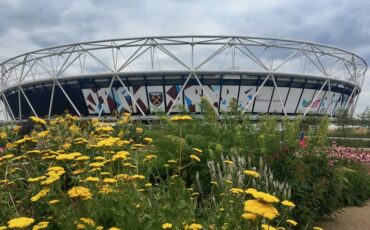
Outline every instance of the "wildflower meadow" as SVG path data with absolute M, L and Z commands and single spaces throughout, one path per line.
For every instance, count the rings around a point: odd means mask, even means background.
M 324 117 L 316 130 L 312 131 L 306 147 L 300 147 L 298 140 L 302 119 L 277 121 L 275 117 L 265 116 L 256 124 L 249 117 L 228 115 L 219 121 L 210 111 L 201 116 L 177 115 L 146 123 L 132 120 L 130 114 L 122 114 L 114 124 L 93 119 L 82 120 L 69 114 L 48 121 L 32 116 L 25 124 L 3 127 L 0 136 L 1 149 L 0 158 L 0 229 L 131 229 L 187 229 L 191 230 L 206 229 L 321 229 L 313 223 L 341 207 L 355 204 L 359 205 L 370 197 L 370 177 L 367 164 L 353 160 L 349 157 L 342 158 L 332 150 L 328 153 L 326 137 L 328 119 Z

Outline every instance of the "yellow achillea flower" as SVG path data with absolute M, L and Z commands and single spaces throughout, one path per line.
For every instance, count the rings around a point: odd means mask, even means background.
M 104 176 L 109 175 L 110 175 L 110 172 L 101 172 L 100 175 Z
M 99 168 L 104 166 L 106 164 L 103 162 L 92 162 L 94 163 L 90 163 L 89 166 L 95 168 Z
M 39 154 L 42 152 L 39 150 L 30 150 L 25 152 L 27 153 L 25 154 Z
M 137 134 L 141 134 L 143 131 L 143 129 L 139 127 L 138 126 L 135 130 Z
M 200 162 L 201 161 L 199 157 L 195 155 L 191 154 L 193 155 L 190 155 L 190 158 L 198 162 Z
M 107 230 L 121 230 L 121 229 L 116 227 L 112 227 Z
M 244 190 L 239 188 L 231 188 L 229 191 L 235 194 L 245 193 L 244 192 Z
M 151 183 L 147 183 L 143 186 L 148 187 L 152 187 L 152 184 Z
M 295 226 L 298 224 L 297 222 L 291 219 L 287 219 L 286 221 L 287 223 L 292 225 Z
M 127 174 L 119 174 L 114 177 L 118 180 L 122 180 L 129 181 L 130 180 L 130 176 Z
M 70 143 L 66 143 L 62 145 L 62 147 L 64 150 L 68 150 L 72 145 Z
M 323 228 L 319 227 L 315 227 L 317 226 L 313 227 L 313 230 L 325 230 Z
M 97 128 L 96 127 L 96 131 L 99 132 L 108 132 L 113 131 L 113 128 L 110 126 L 105 125 Z
M 118 182 L 117 181 L 117 180 L 113 178 L 105 178 L 104 180 L 103 178 L 103 183 L 113 184 Z
M 136 175 L 131 176 L 131 179 L 135 180 L 136 179 L 141 179 L 141 180 L 145 179 L 145 176 L 136 174 Z
M 50 192 L 50 189 L 46 188 L 44 189 L 42 189 L 39 193 L 32 197 L 31 198 L 30 200 L 33 202 L 35 202 L 44 197 Z
M 56 199 L 52 200 L 51 199 L 48 203 L 49 205 L 53 205 L 59 203 L 60 201 Z
M 262 230 L 278 230 L 274 227 L 266 224 L 262 224 L 261 226 Z
M 295 204 L 293 202 L 286 200 L 282 201 L 281 204 L 283 204 L 285 206 L 294 208 L 295 206 Z
M 192 150 L 196 153 L 200 154 L 204 152 L 200 149 L 198 148 L 192 148 Z
M 188 121 L 192 120 L 192 117 L 191 117 L 187 115 L 182 116 L 176 115 L 170 118 L 171 121 Z
M 73 160 L 77 157 L 80 157 L 82 154 L 79 152 L 71 152 L 73 153 L 65 154 L 61 154 L 57 156 L 56 155 L 56 160 Z
M 275 218 L 275 217 L 279 215 L 278 211 L 273 205 L 269 203 L 265 203 L 261 202 L 258 200 L 246 200 L 248 201 L 244 202 L 244 211 L 247 212 L 255 214 L 260 215 L 271 220 Z
M 85 170 L 83 169 L 77 169 L 71 173 L 74 175 L 77 175 L 85 172 Z
M 7 133 L 3 132 L 0 132 L 0 139 L 4 140 L 5 139 L 7 138 Z
M 37 132 L 37 137 L 40 138 L 45 138 L 49 133 L 49 131 L 47 130 L 43 131 L 42 131 L 38 133 Z
M 175 160 L 169 160 L 166 162 L 176 164 L 178 162 Z
M 17 218 L 12 219 L 7 222 L 8 224 L 8 228 L 25 228 L 29 226 L 36 221 L 32 218 L 23 217 L 19 217 Z
M 232 165 L 233 163 L 233 161 L 229 160 L 224 160 L 224 163 L 228 165 Z
M 74 134 L 79 132 L 80 131 L 79 127 L 75 126 L 77 125 L 73 125 L 69 127 L 69 131 L 72 133 L 74 133 Z
M 28 177 L 27 182 L 31 182 L 30 183 L 34 182 L 38 182 L 38 181 L 46 179 L 46 176 L 39 176 L 41 177 L 29 178 Z
M 81 198 L 83 200 L 87 200 L 92 199 L 92 194 L 91 194 L 89 189 L 81 186 L 77 186 L 72 188 L 68 191 L 68 196 L 69 194 L 70 198 Z
M 13 158 L 14 156 L 14 154 L 9 154 L 5 155 L 1 157 L 0 156 L 0 161 Z
M 36 142 L 34 138 L 28 137 L 30 136 L 25 135 L 23 138 L 18 140 L 14 142 L 14 145 L 19 145 L 29 142 Z
M 148 137 L 145 137 L 143 140 L 149 143 L 152 143 L 153 141 L 153 139 Z
M 7 228 L 7 226 L 0 226 L 0 230 L 6 230 Z
M 79 218 L 81 219 L 79 220 L 85 224 L 92 226 L 95 226 L 95 223 L 93 219 L 89 218 Z
M 115 137 L 111 137 L 104 139 L 97 142 L 96 147 L 109 147 L 113 146 L 116 142 L 120 140 L 119 138 Z
M 88 156 L 80 156 L 75 159 L 77 161 L 83 161 L 88 160 L 91 158 Z
M 106 158 L 102 156 L 96 156 L 98 157 L 94 157 L 94 160 L 100 161 L 104 161 Z
M 185 230 L 199 230 L 203 229 L 203 226 L 199 224 L 193 223 L 190 225 L 185 225 Z
M 127 158 L 130 154 L 129 152 L 125 151 L 121 151 L 117 152 L 114 156 L 113 154 L 112 160 L 115 161 L 119 159 L 123 159 L 123 160 L 127 159 Z
M 248 175 L 249 176 L 255 177 L 256 178 L 260 177 L 260 174 L 258 172 L 251 170 L 244 170 L 244 174 Z
M 267 193 L 262 192 L 255 190 L 257 189 L 250 188 L 245 191 L 248 194 L 250 194 L 255 198 L 264 202 L 270 203 L 274 203 L 279 202 L 279 199 L 276 197 Z
M 92 177 L 90 176 L 86 178 L 85 181 L 92 182 L 98 182 L 101 180 L 97 177 Z
M 145 158 L 146 161 L 149 161 L 153 159 L 156 159 L 158 157 L 156 155 L 150 154 L 151 155 L 147 155 Z
M 59 166 L 55 166 L 47 169 L 47 171 L 46 175 L 48 176 L 45 180 L 40 183 L 42 185 L 47 185 L 51 184 L 56 181 L 60 179 L 60 178 L 65 172 L 64 168 Z
M 247 220 L 255 220 L 257 216 L 255 215 L 257 214 L 251 213 L 244 213 L 243 215 L 242 213 L 242 218 L 246 219 Z
M 133 143 L 132 148 L 137 149 L 135 148 L 145 147 L 145 145 L 141 144 L 134 144 Z
M 32 116 L 30 116 L 29 119 L 35 123 L 43 125 L 46 125 L 46 121 L 45 120 L 38 117 Z
M 49 223 L 48 221 L 44 221 L 40 222 L 36 225 L 33 226 L 32 230 L 36 230 L 45 229 L 48 227 Z
M 173 225 L 170 223 L 165 223 L 162 225 L 162 229 L 171 229 Z
M 103 186 L 100 190 L 99 188 L 99 193 L 102 194 L 109 194 L 113 192 L 112 188 L 111 188 L 108 186 Z
M 75 138 L 74 141 L 75 145 L 76 144 L 82 145 L 88 143 L 88 141 L 84 138 Z

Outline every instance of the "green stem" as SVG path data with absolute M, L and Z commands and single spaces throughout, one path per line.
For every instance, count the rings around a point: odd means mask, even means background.
M 179 177 L 181 177 L 181 172 L 182 156 L 182 126 L 180 123 L 180 133 L 179 137 L 180 135 L 179 152 L 179 167 L 178 169 L 179 173 Z

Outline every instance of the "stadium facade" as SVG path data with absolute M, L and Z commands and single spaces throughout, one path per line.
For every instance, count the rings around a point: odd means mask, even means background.
M 61 114 L 66 110 L 82 117 L 110 116 L 114 113 L 128 112 L 143 118 L 162 112 L 173 114 L 186 110 L 191 113 L 201 113 L 200 101 L 202 97 L 209 101 L 217 114 L 228 113 L 230 101 L 234 100 L 243 112 L 257 114 L 266 113 L 284 115 L 310 114 L 335 116 L 340 109 L 348 109 L 353 112 L 359 96 L 367 68 L 366 62 L 356 54 L 334 47 L 307 42 L 280 39 L 232 36 L 170 36 L 168 37 L 146 37 L 97 41 L 72 44 L 44 49 L 23 54 L 5 61 L 1 63 L 0 104 L 5 119 L 9 121 L 26 119 L 30 115 L 49 118 L 56 114 Z

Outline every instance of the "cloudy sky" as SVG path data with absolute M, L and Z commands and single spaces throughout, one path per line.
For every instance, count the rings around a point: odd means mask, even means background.
M 144 36 L 167 35 L 238 35 L 271 37 L 311 41 L 339 47 L 356 53 L 370 63 L 370 0 L 322 0 L 318 1 L 288 0 L 275 1 L 271 0 L 159 0 L 11 0 L 0 0 L 0 62 L 19 54 L 37 49 L 70 43 L 103 39 Z M 356 110 L 357 114 L 370 104 L 370 74 L 367 74 Z

